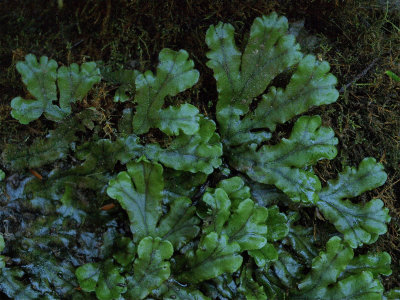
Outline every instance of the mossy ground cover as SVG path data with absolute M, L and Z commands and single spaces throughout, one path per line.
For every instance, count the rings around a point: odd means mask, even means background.
M 15 67 L 16 62 L 23 59 L 26 54 L 47 55 L 62 64 L 81 63 L 85 61 L 100 60 L 112 68 L 136 69 L 143 71 L 156 66 L 158 54 L 165 46 L 175 50 L 187 49 L 201 75 L 197 86 L 180 96 L 183 102 L 189 100 L 205 115 L 213 114 L 217 94 L 211 70 L 205 66 L 207 47 L 204 41 L 205 32 L 210 25 L 221 21 L 231 23 L 236 29 L 237 39 L 245 44 L 244 37 L 255 17 L 275 11 L 288 17 L 291 22 L 304 21 L 304 30 L 298 35 L 303 37 L 303 48 L 307 47 L 320 58 L 329 62 L 339 82 L 340 98 L 335 104 L 314 109 L 313 113 L 322 115 L 322 121 L 333 128 L 339 140 L 339 153 L 336 160 L 320 162 L 316 171 L 323 180 L 329 180 L 346 165 L 357 165 L 364 157 L 371 156 L 382 162 L 389 176 L 385 185 L 358 201 L 362 202 L 373 197 L 380 197 L 391 212 L 392 219 L 387 233 L 371 246 L 372 250 L 387 251 L 392 257 L 393 274 L 385 283 L 387 289 L 400 285 L 400 140 L 400 84 L 395 82 L 384 74 L 387 69 L 400 74 L 400 8 L 396 1 L 377 0 L 373 1 L 327 1 L 178 1 L 65 1 L 61 10 L 55 1 L 5 1 L 0 3 L 0 87 L 0 153 L 8 143 L 29 144 L 35 137 L 44 136 L 53 125 L 43 120 L 34 121 L 27 126 L 21 125 L 10 116 L 10 100 L 17 95 L 27 96 Z M 112 102 L 113 89 L 100 83 L 88 98 L 79 105 L 84 107 L 95 106 L 102 112 L 102 130 L 99 135 L 112 138 L 116 122 L 122 113 L 122 104 Z M 318 218 L 318 212 L 311 209 L 306 217 L 315 224 L 315 230 L 323 230 L 325 222 Z M 18 175 L 6 174 L 15 179 L 26 177 L 28 173 Z M 36 170 L 45 175 L 50 169 Z M 34 218 L 34 212 L 23 216 Z M 0 223 L 1 232 L 5 231 L 4 224 Z M 160 138 L 155 133 L 152 139 Z

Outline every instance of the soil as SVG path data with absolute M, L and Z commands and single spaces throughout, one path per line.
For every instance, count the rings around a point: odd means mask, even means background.
M 367 194 L 367 200 L 376 197 L 381 198 L 389 209 L 392 218 L 387 234 L 381 236 L 377 242 L 365 249 L 389 252 L 392 258 L 392 275 L 383 281 L 386 289 L 400 285 L 400 84 L 384 73 L 389 70 L 400 75 L 400 6 L 396 0 L 307 0 L 291 1 L 287 0 L 263 1 L 251 0 L 213 1 L 197 0 L 175 1 L 148 1 L 110 0 L 98 1 L 0 0 L 0 153 L 8 143 L 22 144 L 36 137 L 45 135 L 51 124 L 42 119 L 31 123 L 27 126 L 21 125 L 10 116 L 10 102 L 13 97 L 27 93 L 15 68 L 15 63 L 29 53 L 48 56 L 61 64 L 80 63 L 86 61 L 102 61 L 112 68 L 122 68 L 143 70 L 152 69 L 156 65 L 159 51 L 166 47 L 176 50 L 181 49 L 188 51 L 201 75 L 199 83 L 183 96 L 201 109 L 202 113 L 210 115 L 217 98 L 215 83 L 210 69 L 205 66 L 207 47 L 204 41 L 207 28 L 221 21 L 231 23 L 236 29 L 236 39 L 243 42 L 254 18 L 275 11 L 287 17 L 291 23 L 304 24 L 299 35 L 303 48 L 330 63 L 333 74 L 338 78 L 339 100 L 334 104 L 313 109 L 309 114 L 320 114 L 325 124 L 331 126 L 339 139 L 339 152 L 336 159 L 319 163 L 315 169 L 323 183 L 342 170 L 344 165 L 357 165 L 364 157 L 372 156 L 384 164 L 388 179 L 385 185 Z M 121 115 L 122 105 L 113 103 L 106 86 L 99 84 L 93 93 L 91 102 L 100 107 L 112 125 L 112 115 Z M 0 161 L 0 169 L 7 169 Z

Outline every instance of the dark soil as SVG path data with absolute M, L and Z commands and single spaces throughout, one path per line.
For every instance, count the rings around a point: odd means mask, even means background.
M 0 0 L 0 153 L 7 143 L 23 143 L 46 133 L 50 125 L 44 121 L 35 121 L 26 126 L 20 124 L 10 116 L 10 101 L 14 96 L 27 94 L 14 67 L 27 53 L 49 56 L 61 64 L 96 60 L 101 60 L 113 67 L 137 68 L 141 71 L 152 68 L 156 65 L 158 52 L 165 47 L 188 50 L 201 75 L 199 83 L 185 96 L 205 114 L 212 114 L 207 107 L 210 99 L 214 104 L 217 98 L 215 83 L 210 69 L 205 66 L 207 47 L 204 40 L 207 27 L 220 21 L 232 23 L 236 29 L 237 41 L 243 41 L 254 18 L 275 11 L 286 16 L 290 22 L 304 21 L 302 45 L 320 58 L 329 62 L 333 73 L 338 79 L 341 95 L 336 104 L 313 109 L 312 113 L 320 114 L 325 123 L 333 127 L 339 140 L 339 154 L 335 160 L 321 162 L 317 167 L 317 172 L 323 181 L 331 178 L 346 165 L 357 165 L 364 157 L 371 156 L 383 163 L 388 174 L 387 184 L 368 194 L 369 198 L 380 197 L 391 212 L 392 219 L 387 233 L 370 248 L 376 250 L 389 252 L 392 257 L 393 274 L 384 283 L 386 288 L 400 286 L 400 104 L 400 84 L 383 73 L 388 69 L 400 75 L 400 6 L 396 0 L 349 0 L 303 0 L 295 1 L 283 0 L 263 1 L 251 0 L 215 1 L 193 0 L 180 1 L 64 0 L 63 7 L 59 8 L 56 1 Z M 104 85 L 99 84 L 91 102 L 101 107 L 107 118 L 121 112 L 122 106 L 113 103 Z

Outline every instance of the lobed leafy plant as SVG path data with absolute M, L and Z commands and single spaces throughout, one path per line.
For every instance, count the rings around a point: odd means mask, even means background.
M 113 139 L 100 138 L 102 118 L 94 108 L 75 113 L 71 107 L 85 97 L 92 86 L 100 80 L 100 68 L 93 63 L 58 68 L 56 61 L 43 57 L 38 62 L 32 54 L 16 66 L 29 92 L 37 100 L 27 100 L 17 97 L 12 102 L 12 115 L 25 125 L 43 115 L 58 124 L 44 139 L 36 139 L 25 149 L 9 144 L 3 153 L 4 160 L 13 171 L 52 166 L 44 179 L 23 180 L 21 184 L 1 184 L 3 192 L 1 218 L 21 219 L 28 208 L 37 214 L 15 226 L 15 232 L 7 232 L 4 256 L 0 256 L 0 291 L 14 299 L 260 299 L 400 299 L 400 288 L 385 292 L 381 280 L 391 274 L 389 253 L 359 252 L 358 247 L 375 242 L 386 230 L 390 217 L 381 200 L 374 199 L 364 203 L 349 200 L 383 184 L 387 180 L 383 167 L 372 158 L 366 158 L 356 167 L 347 167 L 337 177 L 323 186 L 312 168 L 318 160 L 335 158 L 337 140 L 332 129 L 323 125 L 320 116 L 298 116 L 314 106 L 332 103 L 337 100 L 336 79 L 329 71 L 329 65 L 301 52 L 294 36 L 287 34 L 288 20 L 273 14 L 255 19 L 243 53 L 235 46 L 233 25 L 220 23 L 207 29 L 206 40 L 209 49 L 207 66 L 213 70 L 217 85 L 216 122 L 200 113 L 196 107 L 188 103 L 166 106 L 166 101 L 196 84 L 200 75 L 186 51 L 161 50 L 157 72 L 124 71 L 103 73 L 106 78 L 118 73 L 122 86 L 117 90 L 114 101 L 135 102 L 135 109 L 125 109 Z M 304 208 L 315 207 L 325 217 L 326 228 L 315 231 L 304 216 Z M 279 124 L 293 124 L 289 137 L 278 140 L 273 136 Z M 275 87 L 284 77 L 289 78 L 287 86 Z M 155 142 L 148 143 L 153 135 L 163 136 Z M 56 82 L 59 90 L 59 106 L 53 104 L 57 99 Z M 123 209 L 110 208 L 111 201 Z M 0 251 L 5 247 L 1 238 Z

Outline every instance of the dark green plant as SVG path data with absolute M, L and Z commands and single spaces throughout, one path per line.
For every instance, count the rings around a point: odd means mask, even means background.
M 48 60 L 46 56 L 41 57 L 39 63 L 34 55 L 30 54 L 25 57 L 25 62 L 18 62 L 16 67 L 28 89 L 28 92 L 37 99 L 31 100 L 27 100 L 20 97 L 13 98 L 11 105 L 13 109 L 11 113 L 13 117 L 19 120 L 21 124 L 26 124 L 38 118 L 43 114 L 49 119 L 55 121 L 60 121 L 71 113 L 71 103 L 75 103 L 83 99 L 94 84 L 99 82 L 101 78 L 99 72 L 99 70 L 94 62 L 84 63 L 79 67 L 76 63 L 68 67 L 63 66 L 59 68 L 57 64 L 54 60 Z M 59 106 L 52 104 L 59 98 Z M 57 97 L 57 92 L 56 81 L 59 89 L 59 97 Z
M 206 35 L 208 65 L 214 72 L 219 96 L 216 107 L 216 123 L 190 104 L 164 106 L 166 98 L 175 96 L 196 84 L 199 74 L 185 51 L 161 50 L 157 72 L 124 71 L 121 90 L 117 91 L 116 101 L 134 101 L 136 110 L 125 109 L 113 140 L 100 138 L 101 119 L 95 109 L 88 109 L 72 115 L 71 104 L 80 101 L 98 79 L 99 70 L 95 64 L 76 66 L 59 68 L 46 58 L 41 58 L 40 65 L 31 54 L 17 67 L 29 91 L 37 100 L 14 99 L 12 115 L 26 124 L 43 114 L 59 124 L 45 139 L 37 139 L 25 150 L 9 144 L 2 155 L 11 170 L 20 170 L 53 164 L 44 181 L 36 178 L 22 185 L 24 193 L 8 188 L 13 194 L 0 199 L 9 212 L 18 217 L 28 208 L 42 215 L 22 223 L 6 242 L 4 257 L 11 257 L 2 269 L 0 277 L 0 291 L 14 299 L 98 298 L 103 299 L 398 299 L 400 292 L 397 288 L 385 293 L 380 277 L 390 275 L 390 256 L 386 252 L 355 254 L 354 250 L 366 244 L 372 244 L 387 230 L 386 225 L 391 219 L 379 198 L 360 204 L 349 200 L 383 184 L 387 178 L 382 166 L 372 158 L 365 158 L 356 169 L 348 167 L 335 179 L 323 186 L 312 168 L 318 160 L 335 158 L 337 141 L 331 128 L 322 126 L 320 116 L 297 116 L 315 106 L 337 101 L 336 79 L 329 71 L 329 65 L 301 52 L 292 35 L 287 34 L 287 19 L 274 14 L 255 19 L 243 54 L 235 47 L 233 26 L 221 23 L 210 27 Z M 317 207 L 326 219 L 326 229 L 314 232 L 305 215 L 305 207 Z M 293 120 L 291 135 L 275 143 L 272 138 L 277 126 Z M 113 200 L 123 209 L 98 210 Z M 55 81 L 60 89 L 60 107 L 52 104 L 56 98 Z M 134 98 L 126 94 L 128 85 L 134 81 Z M 146 143 L 154 133 L 159 136 L 157 143 Z M 73 98 L 61 97 L 66 86 L 73 87 L 67 91 Z M 272 84 L 281 84 L 285 77 L 290 81 L 283 89 Z M 48 87 L 55 95 L 48 97 L 42 92 Z M 6 213 L 0 212 L 0 218 L 6 218 Z M 65 72 L 75 76 L 62 77 Z

